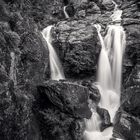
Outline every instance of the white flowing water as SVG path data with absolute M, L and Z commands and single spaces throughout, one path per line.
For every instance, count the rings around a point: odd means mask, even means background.
M 16 59 L 15 54 L 16 53 L 12 52 L 10 54 L 11 58 L 11 62 L 10 71 L 10 79 L 13 80 L 15 86 L 17 84 L 16 73 L 16 68 L 15 64 L 16 66 L 15 59 Z
M 66 7 L 68 6 L 64 6 L 63 8 L 64 14 L 66 18 L 69 18 L 69 16 L 66 10 Z
M 65 79 L 65 78 L 62 66 L 56 52 L 55 51 L 52 45 L 51 29 L 54 27 L 51 25 L 47 27 L 42 31 L 42 34 L 47 43 L 48 48 L 49 52 L 50 68 L 51 74 L 51 78 L 52 80 L 56 80 Z
M 102 46 L 99 58 L 98 66 L 97 79 L 97 86 L 99 90 L 101 95 L 101 99 L 99 105 L 102 109 L 103 108 L 107 109 L 109 113 L 111 118 L 111 122 L 113 123 L 113 121 L 115 114 L 119 107 L 120 103 L 120 95 L 121 81 L 122 61 L 123 54 L 125 47 L 125 33 L 122 26 L 118 23 L 121 19 L 121 17 L 122 11 L 117 9 L 117 6 L 115 6 L 114 14 L 111 16 L 113 24 L 115 21 L 116 23 L 113 25 L 109 25 L 107 28 L 107 33 L 103 40 L 103 38 L 100 33 L 101 29 L 101 26 L 97 24 L 95 26 L 97 30 L 100 41 Z M 112 133 L 113 127 L 110 127 L 106 129 L 102 132 L 101 133 L 99 129 L 101 120 L 98 114 L 96 116 L 94 112 L 90 120 L 86 120 L 86 131 L 84 132 L 84 136 L 85 140 L 108 140 L 112 137 Z

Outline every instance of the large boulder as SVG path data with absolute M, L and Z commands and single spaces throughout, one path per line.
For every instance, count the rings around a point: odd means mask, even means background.
M 107 110 L 103 108 L 97 107 L 97 109 L 96 110 L 99 115 L 101 119 L 100 130 L 103 131 L 105 131 L 103 130 L 109 127 L 112 126 L 110 115 L 108 111 L 109 110 Z
M 53 44 L 57 51 L 58 49 L 58 53 L 62 61 L 62 64 L 64 68 L 64 71 L 66 75 L 66 77 L 84 77 L 95 76 L 96 67 L 97 67 L 98 58 L 101 46 L 100 47 L 100 43 L 96 29 L 92 23 L 85 19 L 86 20 L 79 20 L 67 21 L 59 22 L 54 29 L 55 35 L 54 37 L 55 39 Z
M 91 116 L 91 112 L 89 108 L 88 109 L 88 104 L 87 99 L 88 101 L 89 92 L 87 88 L 86 87 L 75 84 L 68 82 L 49 81 L 47 81 L 44 85 L 40 86 L 38 86 L 38 92 L 41 94 L 46 94 L 46 98 L 49 100 L 63 112 L 67 113 L 75 117 L 76 118 L 85 118 L 89 119 Z
M 72 140 L 81 140 L 84 129 L 84 118 L 90 118 L 92 113 L 91 112 L 88 106 L 88 101 L 87 103 L 88 97 L 88 90 L 86 87 L 75 84 L 69 82 L 61 81 L 48 81 L 42 85 L 38 86 L 38 95 L 36 103 L 35 101 L 35 106 L 34 108 L 37 119 L 40 125 L 40 131 L 42 135 L 43 139 L 61 140 L 65 139 Z

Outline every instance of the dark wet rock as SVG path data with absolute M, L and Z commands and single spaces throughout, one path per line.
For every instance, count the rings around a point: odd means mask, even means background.
M 66 12 L 68 13 L 69 17 L 74 17 L 75 13 L 75 10 L 73 5 L 71 4 L 70 4 L 66 6 Z
M 101 132 L 102 131 L 108 127 L 112 126 L 112 124 L 110 118 L 109 112 L 105 109 L 103 108 L 97 107 L 97 109 L 96 110 L 100 117 L 102 121 L 100 127 Z
M 72 115 L 76 118 L 90 118 L 91 116 L 91 111 L 89 110 L 87 101 L 89 92 L 87 88 L 86 87 L 75 84 L 74 84 L 67 82 L 65 82 L 49 81 L 45 83 L 44 86 L 38 86 L 38 90 L 43 94 L 46 94 L 46 97 L 56 106 L 63 112 L 66 112 Z
M 140 119 L 131 115 L 126 112 L 121 110 L 121 111 L 118 112 L 116 116 L 116 120 L 114 126 L 114 128 L 113 133 L 114 131 L 114 136 L 122 139 L 129 140 L 139 140 L 140 138 Z
M 60 140 L 66 139 L 66 138 L 70 140 L 80 140 L 82 136 L 82 134 L 84 130 L 84 123 L 83 118 L 88 118 L 88 120 L 91 116 L 91 112 L 88 106 L 88 101 L 87 103 L 88 95 L 88 90 L 86 87 L 71 83 L 67 82 L 53 81 L 49 81 L 45 83 L 43 84 L 45 85 L 38 86 L 38 93 L 39 97 L 37 97 L 37 102 L 35 102 L 35 113 L 40 124 L 40 130 L 42 135 L 44 139 L 47 138 L 53 139 L 55 140 L 56 138 Z

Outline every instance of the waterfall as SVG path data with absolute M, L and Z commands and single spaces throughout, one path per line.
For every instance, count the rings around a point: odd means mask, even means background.
M 63 8 L 64 14 L 67 19 L 69 18 L 69 16 L 66 10 L 66 7 L 68 6 L 64 6 Z
M 51 25 L 49 26 L 44 29 L 43 28 L 42 34 L 47 43 L 48 48 L 49 52 L 50 68 L 51 74 L 51 78 L 52 80 L 56 80 L 65 79 L 65 76 L 64 75 L 62 66 L 56 52 L 55 51 L 52 45 L 51 29 L 54 27 Z
M 125 33 L 123 27 L 120 25 L 122 10 L 117 9 L 117 6 L 115 6 L 114 12 L 111 16 L 112 21 L 115 25 L 108 25 L 107 29 L 107 33 L 104 38 L 103 40 L 103 38 L 100 32 L 101 32 L 101 26 L 97 23 L 95 26 L 97 30 L 100 41 L 102 46 L 99 58 L 97 76 L 97 85 L 96 85 L 99 90 L 101 95 L 101 99 L 99 105 L 102 109 L 103 108 L 107 109 L 109 113 L 111 118 L 111 122 L 113 122 L 113 121 L 115 114 L 119 107 L 120 103 L 120 99 L 121 81 L 122 61 L 124 49 L 125 49 Z M 86 120 L 86 127 L 87 127 L 84 134 L 85 138 L 85 140 L 108 140 L 112 137 L 112 133 L 113 127 L 110 127 L 106 129 L 102 132 L 100 132 L 99 128 L 101 120 L 98 115 L 93 115 L 90 120 Z M 96 121 L 96 124 L 95 122 L 93 123 L 92 121 Z M 90 122 L 92 126 L 89 125 Z
M 16 73 L 15 58 L 16 60 L 15 53 L 13 52 L 10 53 L 11 58 L 11 62 L 10 71 L 10 79 L 13 80 L 15 86 L 17 84 Z

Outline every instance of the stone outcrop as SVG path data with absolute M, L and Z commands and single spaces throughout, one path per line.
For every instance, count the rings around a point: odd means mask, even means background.
M 89 119 L 91 116 L 91 112 L 88 106 L 88 102 L 87 101 L 89 93 L 88 89 L 86 87 L 75 84 L 69 82 L 61 81 L 60 82 L 56 81 L 48 81 L 42 85 L 38 86 L 38 96 L 34 107 L 35 113 L 40 124 L 40 129 L 42 136 L 43 140 L 46 139 L 50 139 L 55 140 L 56 138 L 59 140 L 67 139 L 70 140 L 81 140 L 82 138 L 82 134 L 85 128 L 83 119 L 85 118 Z
M 100 125 L 100 128 L 101 132 L 105 130 L 104 129 L 108 128 L 108 127 L 112 126 L 112 125 L 109 113 L 106 109 L 98 107 L 97 108 L 97 112 L 99 115 L 102 121 Z
M 58 53 L 62 61 L 62 62 L 66 76 L 67 77 L 83 77 L 94 76 L 96 70 L 98 58 L 100 50 L 100 44 L 96 29 L 92 23 L 89 23 L 89 21 L 83 20 L 74 20 L 70 21 L 66 21 L 60 22 L 56 25 L 55 31 L 55 35 L 54 48 L 55 46 L 56 50 L 59 50 Z

